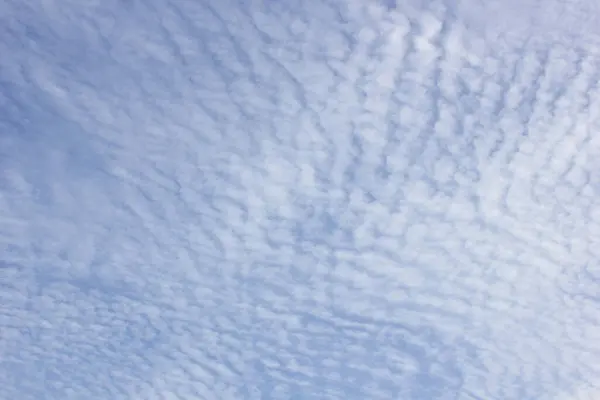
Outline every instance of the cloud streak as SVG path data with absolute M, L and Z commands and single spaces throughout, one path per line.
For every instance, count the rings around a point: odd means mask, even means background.
M 578 1 L 564 7 L 562 19 L 535 13 L 537 2 L 530 0 L 513 19 L 498 2 L 472 9 L 459 5 L 347 1 L 268 3 L 167 1 L 138 3 L 45 2 L 28 6 L 9 1 L 0 8 L 0 54 L 12 54 L 0 63 L 0 398 L 197 399 L 321 398 L 332 399 L 589 399 L 598 391 L 600 340 L 598 303 L 600 210 L 596 204 L 599 139 L 595 136 L 600 63 L 593 30 L 567 23 L 595 10 Z

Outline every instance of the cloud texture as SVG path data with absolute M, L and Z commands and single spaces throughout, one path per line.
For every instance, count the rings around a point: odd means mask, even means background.
M 262 399 L 589 400 L 600 394 L 600 134 L 598 7 L 589 1 L 551 2 L 337 1 L 28 1 L 7 0 L 0 5 L 0 399 Z

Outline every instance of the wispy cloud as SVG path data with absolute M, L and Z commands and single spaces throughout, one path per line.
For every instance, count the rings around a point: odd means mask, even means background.
M 596 203 L 600 146 L 598 110 L 600 62 L 591 22 L 597 10 L 580 2 L 542 6 L 531 0 L 516 8 L 496 1 L 474 6 L 371 1 L 286 2 L 180 1 L 115 2 L 8 2 L 0 5 L 0 137 L 0 399 L 293 399 L 589 399 L 600 390 L 599 268 L 600 210 Z

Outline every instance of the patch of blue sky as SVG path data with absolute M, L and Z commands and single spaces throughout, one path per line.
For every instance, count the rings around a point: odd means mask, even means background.
M 0 399 L 518 399 L 586 400 L 599 395 L 600 304 L 598 300 L 600 211 L 598 204 L 599 104 L 600 57 L 595 22 L 600 13 L 592 1 L 468 1 L 270 1 L 20 2 L 9 0 L 0 5 L 0 91 Z

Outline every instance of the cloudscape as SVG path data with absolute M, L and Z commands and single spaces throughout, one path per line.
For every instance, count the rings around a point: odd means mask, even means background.
M 6 0 L 0 4 L 0 400 L 83 399 L 209 399 L 590 400 L 600 397 L 600 202 L 600 31 L 600 6 L 583 0 L 463 1 L 437 0 L 150 0 L 144 1 Z

